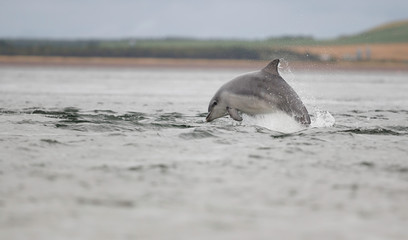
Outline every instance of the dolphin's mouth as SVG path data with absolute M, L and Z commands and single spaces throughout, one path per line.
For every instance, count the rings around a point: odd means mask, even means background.
M 209 122 L 213 120 L 211 117 L 211 113 L 213 112 L 209 112 L 206 117 L 206 122 Z

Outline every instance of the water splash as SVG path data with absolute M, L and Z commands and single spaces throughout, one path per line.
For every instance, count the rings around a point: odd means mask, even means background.
M 304 130 L 306 128 L 304 125 L 300 124 L 288 115 L 282 112 L 279 112 L 271 114 L 263 114 L 252 116 L 243 114 L 243 125 L 254 125 L 266 128 L 273 131 L 284 133 L 292 133 Z M 310 128 L 322 128 L 333 127 L 335 123 L 335 119 L 328 111 L 320 110 L 316 110 L 311 117 L 311 121 Z
M 306 128 L 302 125 L 301 125 L 288 115 L 282 112 L 270 114 L 263 114 L 252 116 L 247 115 L 243 113 L 243 125 L 254 125 L 262 127 L 269 129 L 273 131 L 284 133 L 292 133 L 300 131 Z
M 283 58 L 280 58 L 280 62 L 278 66 L 280 74 L 283 75 L 285 80 L 290 83 L 294 82 L 295 78 L 295 74 L 293 73 L 289 63 L 290 62 Z
M 282 58 L 280 62 L 280 66 L 281 70 L 280 71 L 286 76 L 287 80 L 296 90 L 299 96 L 305 101 L 310 103 L 308 104 L 313 106 L 313 112 L 311 114 L 311 122 L 310 127 L 314 128 L 318 128 L 333 127 L 335 123 L 335 118 L 328 111 L 322 110 L 316 105 L 316 100 L 314 96 L 310 95 L 309 91 L 305 90 L 305 86 L 301 87 L 298 84 L 295 80 L 295 76 L 290 67 L 289 62 Z
M 311 119 L 311 123 L 310 127 L 314 128 L 318 128 L 333 127 L 335 123 L 335 119 L 328 111 L 322 110 L 316 108 Z

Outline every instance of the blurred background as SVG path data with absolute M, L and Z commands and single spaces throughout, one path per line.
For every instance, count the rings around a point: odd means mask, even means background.
M 4 0 L 0 4 L 0 48 L 1 62 L 18 61 L 4 56 L 43 56 L 88 57 L 138 58 L 197 59 L 218 59 L 267 60 L 278 57 L 293 61 L 307 61 L 332 63 L 351 62 L 379 66 L 384 62 L 397 64 L 405 69 L 408 59 L 408 2 L 403 0 L 383 1 L 354 1 L 350 0 L 331 2 L 321 0 L 309 1 L 266 1 L 262 0 L 246 1 L 189 1 L 185 0 L 167 1 L 128 0 L 110 1 L 105 0 L 67 1 L 38 0 L 40 1 Z M 137 64 L 148 64 L 139 60 Z

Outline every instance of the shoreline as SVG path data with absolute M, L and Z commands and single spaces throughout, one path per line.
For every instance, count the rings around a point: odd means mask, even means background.
M 259 69 L 266 65 L 270 61 L 259 60 L 201 59 L 182 59 L 160 58 L 128 58 L 96 57 L 60 57 L 38 56 L 10 56 L 0 55 L 0 67 L 4 66 L 23 67 L 29 66 L 38 67 L 54 66 L 57 67 L 89 67 L 102 68 L 106 67 L 113 68 L 175 68 L 198 69 Z M 408 63 L 400 62 L 311 62 L 293 61 L 288 63 L 292 69 L 298 71 L 380 71 L 403 72 L 408 72 Z

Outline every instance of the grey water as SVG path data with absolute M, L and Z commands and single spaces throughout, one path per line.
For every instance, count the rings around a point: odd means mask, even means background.
M 312 116 L 312 125 L 307 128 L 284 128 L 292 123 L 273 115 L 260 119 L 247 116 L 241 124 L 227 117 L 206 124 L 205 118 L 209 100 L 221 85 L 247 70 L 175 69 L 150 68 L 146 69 L 58 67 L 0 67 L 0 239 L 142 239 L 408 239 L 408 72 L 293 72 L 287 69 L 281 69 L 284 78 L 298 92 Z

